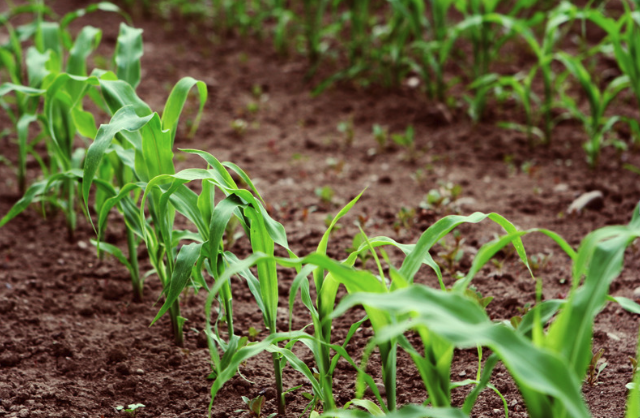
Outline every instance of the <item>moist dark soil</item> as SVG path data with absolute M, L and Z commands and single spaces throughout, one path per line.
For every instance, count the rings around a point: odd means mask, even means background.
M 306 61 L 298 56 L 278 57 L 269 41 L 231 36 L 221 37 L 193 22 L 135 15 L 135 25 L 144 29 L 143 79 L 137 93 L 160 112 L 172 85 L 186 75 L 207 82 L 209 97 L 199 131 L 190 139 L 185 128 L 179 130 L 175 148 L 205 149 L 222 161 L 234 161 L 248 172 L 267 203 L 271 215 L 285 226 L 291 248 L 298 256 L 313 252 L 326 228 L 325 220 L 366 187 L 363 197 L 330 238 L 328 254 L 335 259 L 345 258 L 361 223 L 369 236 L 384 235 L 409 244 L 439 218 L 452 213 L 497 212 L 523 228 L 541 227 L 556 231 L 576 248 L 585 234 L 602 226 L 627 223 L 640 197 L 640 177 L 622 168 L 623 163 L 640 164 L 640 156 L 632 150 L 619 153 L 607 147 L 596 170 L 587 166 L 581 144 L 587 139 L 580 125 L 568 122 L 556 127 L 551 145 L 531 147 L 524 135 L 496 127 L 498 120 L 523 120 L 514 103 L 492 104 L 484 122 L 474 125 L 462 110 L 428 101 L 417 88 L 360 88 L 349 83 L 334 86 L 318 97 L 310 97 L 311 88 L 325 73 L 305 82 Z M 116 417 L 116 405 L 146 404 L 137 417 L 206 417 L 210 397 L 209 354 L 202 337 L 204 324 L 203 293 L 182 297 L 182 315 L 187 318 L 184 349 L 174 346 L 167 317 L 148 327 L 159 308 L 160 283 L 153 274 L 146 280 L 144 301 L 134 304 L 127 270 L 112 258 L 98 259 L 90 240 L 96 237 L 90 224 L 82 217 L 72 239 L 67 238 L 63 214 L 50 213 L 45 219 L 33 206 L 0 230 L 0 417 Z M 603 348 L 606 367 L 592 385 L 585 382 L 583 392 L 594 417 L 622 417 L 626 398 L 625 384 L 631 380 L 639 320 L 616 305 L 608 305 L 596 318 L 593 351 Z M 503 251 L 472 282 L 480 293 L 495 297 L 486 309 L 494 320 L 508 320 L 527 304 L 535 303 L 535 283 L 511 251 Z M 212 410 L 216 417 L 247 415 L 241 398 L 266 394 L 265 415 L 276 411 L 271 357 L 266 354 L 250 359 L 216 397 Z M 544 281 L 543 298 L 564 298 L 570 287 L 570 259 L 542 234 L 524 237 L 527 252 L 544 260 L 535 273 Z M 454 282 L 453 272 L 467 272 L 475 252 L 502 230 L 486 221 L 459 227 L 465 256 L 444 271 L 447 286 Z M 236 280 L 233 284 L 235 326 L 245 337 L 252 326 L 266 336 L 261 314 L 244 282 Z M 406 356 L 400 356 L 398 367 L 398 404 L 423 402 L 427 395 L 415 368 Z M 394 144 L 378 149 L 372 134 L 372 124 L 386 125 L 391 133 L 403 132 L 410 123 L 415 129 L 416 152 L 412 155 Z M 633 298 L 640 284 L 638 255 L 633 246 L 627 253 L 625 269 L 612 286 L 611 294 Z M 104 13 L 86 16 L 76 23 L 104 29 L 100 54 L 109 57 L 115 45 L 120 17 Z M 491 380 L 507 399 L 510 417 L 527 417 L 526 408 L 505 368 L 498 365 Z M 302 375 L 287 367 L 284 387 L 303 386 L 287 395 L 287 416 L 299 416 L 308 404 L 302 393 L 312 391 Z M 337 402 L 341 406 L 353 397 L 355 374 L 351 366 L 341 360 L 334 381 Z M 14 172 L 4 165 L 0 170 L 0 214 L 5 214 L 19 198 Z M 452 374 L 453 381 L 474 377 L 478 366 L 476 350 L 456 350 Z M 431 190 L 449 185 L 461 185 L 462 192 L 455 202 L 424 209 L 425 195 Z M 476 417 L 504 416 L 502 401 L 489 389 L 482 394 L 471 416 Z M 568 214 L 568 206 L 581 194 L 598 189 L 604 199 L 578 214 Z M 282 269 L 280 279 L 281 312 L 279 326 L 287 330 L 287 303 L 293 272 Z M 363 310 L 355 310 L 334 322 L 334 341 L 341 344 L 350 325 L 362 317 Z M 122 221 L 115 214 L 108 228 L 107 241 L 127 250 Z M 366 323 L 346 348 L 357 360 L 373 330 Z M 300 301 L 293 311 L 293 329 L 300 329 L 312 321 Z M 178 168 L 203 167 L 202 160 L 176 150 Z M 613 105 L 616 113 L 637 116 L 637 105 L 624 97 Z M 337 129 L 338 123 L 352 120 L 355 134 L 351 145 Z M 425 266 L 415 278 L 420 283 L 438 287 L 435 276 Z M 0 139 L 4 156 L 14 161 L 17 150 L 10 137 Z M 231 249 L 241 257 L 249 255 L 250 246 L 243 237 Z M 327 186 L 335 192 L 330 201 L 321 201 L 315 190 Z M 81 2 L 59 2 L 54 6 L 59 13 L 79 7 Z M 249 122 L 246 131 L 240 135 L 230 125 L 237 118 Z M 312 354 L 301 347 L 294 350 L 308 365 L 313 366 Z M 455 405 L 460 405 L 469 388 L 453 390 Z M 37 162 L 29 161 L 31 181 L 39 175 Z M 376 379 L 381 379 L 375 356 L 369 368 Z M 197 107 L 194 100 L 182 122 L 194 116 Z M 253 97 L 254 85 L 261 87 L 263 100 Z M 398 268 L 402 259 L 391 251 L 391 261 Z M 141 251 L 142 269 L 150 269 L 145 253 Z M 438 254 L 446 249 L 438 245 L 432 254 L 445 264 Z M 258 101 L 258 111 L 250 112 L 247 106 Z M 10 127 L 6 116 L 1 116 L 2 129 Z M 614 63 L 600 63 L 616 72 Z M 522 57 L 517 65 L 528 65 Z

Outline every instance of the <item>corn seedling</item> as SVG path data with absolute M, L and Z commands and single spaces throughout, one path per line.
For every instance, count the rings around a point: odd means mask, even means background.
M 75 148 L 74 143 L 77 134 L 89 137 L 95 130 L 94 116 L 83 110 L 83 100 L 87 95 L 91 96 L 88 85 L 98 83 L 95 77 L 87 77 L 86 59 L 98 46 L 101 36 L 101 30 L 88 26 L 83 28 L 74 41 L 66 28 L 72 21 L 88 12 L 97 10 L 120 11 L 117 7 L 109 3 L 101 3 L 65 15 L 60 22 L 46 22 L 39 18 L 33 24 L 34 47 L 28 48 L 26 60 L 28 85 L 15 84 L 21 80 L 16 73 L 11 81 L 0 86 L 0 97 L 10 92 L 15 92 L 18 105 L 15 114 L 7 107 L 10 118 L 15 121 L 19 143 L 18 172 L 20 187 L 24 186 L 24 166 L 27 149 L 32 148 L 33 143 L 45 138 L 49 157 L 49 167 L 32 151 L 30 151 L 40 163 L 46 178 L 30 186 L 22 198 L 0 222 L 1 226 L 22 211 L 35 199 L 60 207 L 66 216 L 68 233 L 71 238 L 76 225 L 76 190 L 79 170 L 84 156 L 84 148 Z M 41 135 L 29 145 L 27 138 L 29 124 L 39 120 L 42 130 Z M 14 58 L 21 58 L 22 54 L 19 43 L 13 47 Z M 40 98 L 44 98 L 44 111 L 40 114 L 36 114 Z M 4 58 L 5 65 L 12 58 L 5 53 L 0 53 Z M 57 190 L 53 197 L 49 193 L 51 189 Z
M 606 227 L 589 234 L 583 241 L 578 252 L 573 251 L 559 236 L 548 231 L 539 230 L 555 240 L 574 261 L 572 293 L 567 301 L 548 301 L 536 306 L 517 322 L 517 330 L 490 321 L 477 302 L 464 297 L 467 287 L 476 271 L 496 252 L 512 239 L 534 231 L 514 231 L 480 249 L 467 276 L 455 284 L 452 292 L 444 292 L 417 285 L 402 286 L 393 292 L 393 297 L 372 292 L 352 293 L 342 300 L 331 316 L 337 317 L 355 304 L 370 309 L 375 306 L 377 310 L 398 316 L 398 322 L 377 331 L 368 348 L 395 339 L 402 341 L 401 345 L 414 359 L 429 393 L 429 403 L 436 408 L 449 408 L 448 396 L 438 396 L 434 386 L 437 374 L 426 367 L 432 355 L 422 356 L 402 339 L 405 331 L 411 328 L 421 336 L 425 350 L 433 343 L 435 337 L 458 347 L 489 346 L 494 353 L 492 362 L 480 375 L 490 374 L 497 358 L 503 362 L 518 385 L 531 417 L 590 417 L 581 395 L 580 384 L 593 357 L 591 350 L 593 319 L 607 298 L 634 312 L 640 307 L 628 299 L 607 297 L 609 284 L 620 272 L 625 249 L 640 233 L 640 208 L 636 208 L 632 221 L 627 227 Z M 480 388 L 479 383 L 464 403 L 462 411 L 470 414 L 477 395 L 471 395 Z M 546 334 L 542 330 L 542 324 L 550 319 L 559 309 L 560 312 Z M 637 401 L 630 396 L 627 411 L 637 411 Z M 518 243 L 521 260 L 526 263 L 521 247 Z M 449 371 L 441 375 L 448 380 Z M 584 284 L 580 279 L 586 274 Z
M 628 4 L 624 2 L 625 11 L 624 15 L 617 21 L 607 17 L 602 12 L 595 10 L 586 11 L 587 18 L 597 24 L 608 33 L 608 37 L 604 42 L 609 42 L 613 50 L 614 55 L 620 69 L 627 77 L 629 81 L 629 86 L 636 98 L 636 102 L 640 105 L 640 15 L 638 11 L 631 11 Z M 636 120 L 632 119 L 628 121 L 634 133 L 635 140 L 638 140 L 638 126 Z
M 391 45 L 391 56 L 396 65 L 403 64 L 408 65 L 417 72 L 426 85 L 428 95 L 442 102 L 445 98 L 446 88 L 444 77 L 444 68 L 449 58 L 450 50 L 442 47 L 449 35 L 447 17 L 449 9 L 455 2 L 451 0 L 430 0 L 431 11 L 430 16 L 432 20 L 428 22 L 425 2 L 419 1 L 393 0 L 391 4 L 393 13 L 389 23 L 390 31 L 393 35 Z M 409 46 L 418 53 L 417 61 L 404 56 L 402 51 L 413 36 L 414 42 Z M 397 79 L 402 75 L 396 70 L 394 75 Z
M 193 199 L 192 194 L 183 184 L 177 184 L 168 192 L 160 187 L 160 180 L 175 173 L 172 150 L 179 120 L 188 94 L 192 87 L 196 86 L 200 97 L 200 113 L 206 99 L 206 88 L 204 84 L 191 78 L 184 78 L 177 83 L 166 102 L 162 118 L 151 110 L 134 92 L 135 76 L 133 71 L 134 82 L 129 83 L 119 80 L 102 82 L 102 93 L 114 114 L 109 124 L 101 125 L 96 133 L 95 140 L 88 149 L 84 167 L 82 192 L 85 207 L 88 211 L 88 199 L 91 186 L 108 152 L 114 149 L 122 164 L 133 173 L 133 181 L 121 186 L 113 196 L 106 200 L 100 209 L 97 230 L 99 243 L 106 223 L 108 213 L 112 207 L 121 204 L 124 212 L 127 226 L 145 242 L 153 269 L 158 276 L 165 292 L 190 276 L 192 266 L 197 258 L 202 244 L 195 243 L 183 246 L 178 253 L 178 244 L 182 237 L 192 239 L 190 235 L 174 233 L 173 229 L 176 207 L 183 208 L 185 200 Z M 182 327 L 185 319 L 180 316 L 179 304 L 176 297 L 169 306 L 172 328 L 176 344 L 182 345 Z M 145 204 L 148 198 L 151 221 L 147 221 L 145 214 Z M 132 197 L 132 193 L 138 194 L 144 190 L 142 198 L 138 204 Z M 168 202 L 170 195 L 174 197 L 173 203 Z
M 625 74 L 612 80 L 602 92 L 591 76 L 589 72 L 578 58 L 572 57 L 565 53 L 561 52 L 556 55 L 558 60 L 564 64 L 568 71 L 580 84 L 586 95 L 590 109 L 589 113 L 583 113 L 574 99 L 561 92 L 561 104 L 567 109 L 570 114 L 581 122 L 588 136 L 588 140 L 584 145 L 589 164 L 593 167 L 597 165 L 600 151 L 604 144 L 605 135 L 612 129 L 614 124 L 619 120 L 618 116 L 606 117 L 605 113 L 609 105 L 620 92 L 629 87 L 629 78 Z
M 304 35 L 306 43 L 306 53 L 311 67 L 310 74 L 314 73 L 320 61 L 323 51 L 322 41 L 323 27 L 323 19 L 325 10 L 329 4 L 329 0 L 303 0 L 303 11 L 304 15 L 303 26 Z
M 539 68 L 535 67 L 526 74 L 520 73 L 513 76 L 502 76 L 492 75 L 494 88 L 500 90 L 502 95 L 508 95 L 520 104 L 525 114 L 525 123 L 521 124 L 514 122 L 499 122 L 497 125 L 503 128 L 525 133 L 530 144 L 534 144 L 534 137 L 541 142 L 546 141 L 544 132 L 538 127 L 540 116 L 536 110 L 540 103 L 540 99 L 533 91 L 533 82 L 538 69 Z

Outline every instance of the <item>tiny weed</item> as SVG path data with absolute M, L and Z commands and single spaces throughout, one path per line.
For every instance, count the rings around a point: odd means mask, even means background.
M 413 126 L 409 125 L 404 133 L 397 133 L 391 135 L 392 140 L 397 144 L 406 149 L 404 159 L 411 162 L 415 161 L 417 157 L 415 147 L 415 132 Z
M 453 231 L 454 242 L 451 244 L 447 243 L 446 237 L 440 240 L 439 244 L 443 247 L 443 251 L 438 252 L 438 256 L 444 260 L 444 262 L 439 264 L 453 275 L 455 272 L 455 267 L 463 257 L 464 253 L 462 246 L 464 244 L 465 240 L 457 229 Z
M 493 296 L 483 296 L 481 292 L 477 290 L 474 286 L 470 286 L 469 288 L 465 290 L 465 295 L 471 299 L 477 302 L 484 310 L 489 305 L 494 298 Z
M 320 198 L 322 203 L 327 204 L 331 204 L 333 199 L 335 195 L 335 191 L 329 186 L 322 186 L 324 187 L 316 188 L 315 190 L 315 194 Z
M 603 370 L 607 367 L 607 363 L 602 357 L 606 349 L 602 348 L 593 354 L 592 358 L 588 367 L 588 371 L 586 379 L 587 383 L 593 386 L 597 384 L 600 375 Z
M 396 228 L 397 232 L 401 227 L 407 230 L 411 229 L 413 225 L 416 214 L 416 210 L 413 208 L 409 209 L 405 207 L 401 207 L 400 211 L 396 214 L 398 221 L 393 225 L 398 227 Z
M 123 406 L 118 406 L 114 409 L 119 412 L 124 412 L 130 417 L 136 417 L 137 415 L 140 411 L 140 409 L 145 407 L 145 405 L 140 403 L 136 403 L 138 404 L 131 404 L 126 408 Z
M 237 136 L 242 137 L 245 133 L 249 125 L 248 124 L 245 120 L 241 119 L 236 119 L 232 121 L 230 125 L 234 132 Z
M 253 101 L 249 103 L 248 103 L 246 107 L 247 112 L 250 114 L 257 114 L 260 108 L 258 103 Z
M 374 124 L 372 128 L 374 138 L 378 146 L 378 151 L 381 152 L 386 148 L 389 137 L 388 130 L 387 128 L 377 124 Z
M 462 192 L 462 187 L 458 184 L 440 182 L 440 187 L 430 190 L 425 197 L 425 200 L 420 204 L 420 208 L 433 210 L 437 212 L 442 212 L 448 209 L 454 212 L 456 211 L 452 204 L 459 198 Z
M 553 253 L 546 254 L 542 253 L 537 253 L 527 257 L 529 264 L 534 274 L 544 270 L 548 265 Z
M 354 127 L 353 118 L 352 114 L 348 119 L 348 120 L 340 122 L 337 126 L 337 130 L 342 133 L 344 142 L 346 146 L 351 146 L 353 143 L 355 134 Z
M 248 338 L 250 342 L 255 342 L 259 333 L 259 331 L 254 327 L 249 327 L 248 332 L 249 337 Z
M 248 405 L 248 410 L 237 410 L 234 412 L 250 412 L 251 415 L 256 418 L 262 418 L 262 407 L 264 406 L 265 400 L 264 395 L 260 395 L 253 399 L 249 399 L 247 396 L 242 396 L 243 401 Z M 273 413 L 267 416 L 269 418 L 273 417 L 277 415 L 277 413 Z

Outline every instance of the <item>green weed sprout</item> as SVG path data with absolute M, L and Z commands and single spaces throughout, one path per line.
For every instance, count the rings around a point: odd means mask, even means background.
M 327 205 L 331 204 L 335 195 L 335 191 L 329 186 L 323 186 L 323 187 L 315 189 L 315 193 L 321 200 L 323 204 L 327 204 Z
M 389 138 L 388 129 L 379 125 L 380 124 L 374 124 L 372 128 L 373 135 L 378 147 L 378 151 L 381 152 L 384 150 L 387 145 L 388 139 Z
M 249 407 L 248 412 L 255 418 L 262 418 L 262 408 L 265 402 L 265 398 L 264 395 L 260 395 L 253 399 L 249 399 L 247 396 L 242 396 L 243 402 Z M 269 415 L 268 414 L 267 418 L 272 418 L 277 415 L 277 413 L 273 413 Z M 237 410 L 234 412 L 244 412 L 248 410 Z
M 340 122 L 337 126 L 337 130 L 342 133 L 344 142 L 346 146 L 351 146 L 353 143 L 355 135 L 353 119 L 353 114 L 348 119 L 348 120 Z
M 409 161 L 413 162 L 417 158 L 416 154 L 415 145 L 415 134 L 413 126 L 409 125 L 404 133 L 396 133 L 391 135 L 391 139 L 397 144 L 401 146 L 406 150 L 404 158 Z
M 119 412 L 125 412 L 128 416 L 134 418 L 142 408 L 146 407 L 144 406 L 146 405 L 139 403 L 135 404 L 131 404 L 126 408 L 123 406 L 118 406 L 114 409 Z

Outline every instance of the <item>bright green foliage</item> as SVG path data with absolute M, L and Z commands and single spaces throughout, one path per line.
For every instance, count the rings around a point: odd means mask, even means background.
M 83 197 L 85 206 L 88 210 L 88 198 L 91 185 L 106 154 L 115 151 L 122 165 L 133 174 L 133 181 L 121 186 L 117 194 L 104 202 L 100 210 L 98 227 L 99 241 L 110 209 L 118 203 L 126 215 L 127 227 L 145 241 L 151 263 L 165 290 L 179 289 L 178 294 L 169 290 L 163 312 L 170 310 L 174 335 L 177 344 L 182 346 L 182 325 L 185 319 L 180 317 L 177 299 L 191 273 L 192 267 L 198 258 L 201 244 L 189 244 L 176 251 L 181 235 L 173 233 L 175 210 L 195 201 L 195 194 L 179 182 L 165 190 L 161 186 L 169 181 L 175 173 L 172 150 L 178 121 L 189 90 L 197 84 L 200 95 L 201 107 L 206 99 L 206 91 L 202 83 L 190 78 L 185 78 L 176 84 L 168 99 L 161 119 L 157 113 L 153 113 L 135 94 L 131 85 L 121 81 L 103 81 L 103 94 L 111 110 L 116 111 L 109 124 L 100 126 L 94 141 L 87 151 L 83 179 Z M 128 209 L 136 209 L 135 201 L 131 195 L 135 190 L 144 191 L 137 215 Z M 144 209 L 148 197 L 151 222 L 147 222 Z M 135 291 L 141 292 L 141 283 L 134 283 Z M 130 244 L 130 255 L 134 249 Z M 116 137 L 118 142 L 111 144 Z
M 11 81 L 0 86 L 0 102 L 5 103 L 3 98 L 7 93 L 14 92 L 16 106 L 13 111 L 9 105 L 4 106 L 16 128 L 19 148 L 18 161 L 18 184 L 23 193 L 26 186 L 25 178 L 26 158 L 28 153 L 32 154 L 40 164 L 49 186 L 34 185 L 35 189 L 26 192 L 25 198 L 36 199 L 62 209 L 66 216 L 69 235 L 73 234 L 76 223 L 76 198 L 77 176 L 70 174 L 81 167 L 85 149 L 75 147 L 76 133 L 89 136 L 96 130 L 93 115 L 83 110 L 83 99 L 88 94 L 87 83 L 96 85 L 96 79 L 87 80 L 86 60 L 97 47 L 101 38 L 101 30 L 88 26 L 81 29 L 74 42 L 67 28 L 72 21 L 88 12 L 100 10 L 119 12 L 118 8 L 110 3 L 99 3 L 88 8 L 69 13 L 61 19 L 60 23 L 43 21 L 42 12 L 48 10 L 39 6 L 27 7 L 24 11 L 37 11 L 35 21 L 14 30 L 8 22 L 4 22 L 10 33 L 11 44 L 0 48 L 0 61 L 7 70 Z M 50 160 L 48 168 L 33 150 L 33 145 L 45 139 Z M 29 125 L 34 122 L 40 122 L 42 133 L 29 143 L 28 137 Z M 15 208 L 0 221 L 0 226 L 24 209 L 25 204 L 20 211 Z M 32 39 L 35 45 L 28 48 L 24 55 L 21 43 Z M 27 80 L 22 79 L 22 61 L 23 55 L 25 59 Z M 39 105 L 44 98 L 44 111 L 39 113 Z M 52 188 L 57 192 L 53 196 L 49 193 Z M 62 173 L 68 173 L 62 176 L 56 176 Z

